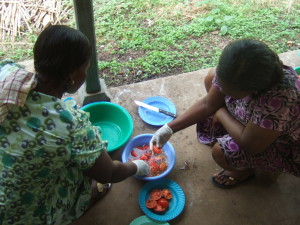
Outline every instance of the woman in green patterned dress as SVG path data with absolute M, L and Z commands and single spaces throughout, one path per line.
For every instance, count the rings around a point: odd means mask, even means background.
M 149 171 L 148 165 L 140 160 L 124 163 L 112 160 L 106 151 L 107 143 L 101 140 L 101 131 L 90 124 L 88 114 L 80 110 L 73 109 L 65 104 L 61 99 L 64 93 L 75 93 L 85 80 L 91 54 L 91 47 L 87 37 L 77 30 L 66 26 L 57 25 L 46 28 L 39 36 L 34 47 L 34 63 L 36 75 L 20 69 L 17 64 L 9 61 L 0 63 L 0 84 L 2 88 L 0 95 L 0 213 L 0 224 L 68 224 L 82 215 L 87 209 L 91 203 L 91 184 L 92 180 L 104 183 L 121 181 L 135 174 L 140 175 L 147 175 Z

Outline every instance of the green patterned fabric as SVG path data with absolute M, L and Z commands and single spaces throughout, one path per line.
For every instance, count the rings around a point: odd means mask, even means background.
M 82 215 L 89 203 L 91 194 L 90 184 L 91 180 L 83 175 L 83 171 L 91 167 L 99 156 L 107 147 L 107 142 L 101 140 L 100 129 L 91 125 L 88 113 L 68 107 L 62 100 L 37 92 L 31 92 L 28 96 L 24 107 L 13 106 L 4 121 L 0 125 L 0 224 L 68 224 Z

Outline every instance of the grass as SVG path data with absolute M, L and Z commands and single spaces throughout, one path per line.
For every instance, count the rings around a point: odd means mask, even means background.
M 279 53 L 300 49 L 300 19 L 299 15 L 300 7 L 299 1 L 263 0 L 206 0 L 202 1 L 196 0 L 109 0 L 94 0 L 94 14 L 100 77 L 105 79 L 107 86 L 117 86 L 165 76 L 198 70 L 215 66 L 222 49 L 229 41 L 241 38 L 253 38 L 264 41 L 275 51 Z M 14 54 L 9 50 L 0 50 L 0 58 L 10 57 L 18 61 L 32 57 L 31 48 L 21 48 L 18 50 L 14 49 Z M 31 47 L 34 42 L 36 35 L 25 37 Z M 70 19 L 70 26 L 76 27 L 74 21 Z

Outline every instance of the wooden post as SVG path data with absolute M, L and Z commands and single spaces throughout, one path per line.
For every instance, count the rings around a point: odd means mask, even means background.
M 91 93 L 101 92 L 101 88 L 98 70 L 98 66 L 96 50 L 95 35 L 94 23 L 93 10 L 93 4 L 92 0 L 73 0 L 74 4 L 75 12 L 77 27 L 80 31 L 86 35 L 90 41 L 92 45 L 93 50 L 92 51 L 92 55 L 90 63 L 90 69 L 89 67 L 86 83 L 86 92 L 90 94 Z

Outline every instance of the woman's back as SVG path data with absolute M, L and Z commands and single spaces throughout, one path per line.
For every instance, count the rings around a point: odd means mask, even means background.
M 0 221 L 10 221 L 17 223 L 32 224 L 32 217 L 37 224 L 68 223 L 75 219 L 85 210 L 90 198 L 90 181 L 81 171 L 92 166 L 95 160 L 99 155 L 99 149 L 103 149 L 106 144 L 102 144 L 98 130 L 89 125 L 87 113 L 67 108 L 63 100 L 37 92 L 31 92 L 28 96 L 24 107 L 13 106 L 0 127 L 0 150 L 1 165 L 0 176 L 5 179 L 1 179 L 0 193 L 2 205 Z

